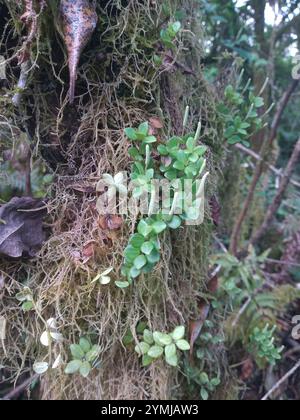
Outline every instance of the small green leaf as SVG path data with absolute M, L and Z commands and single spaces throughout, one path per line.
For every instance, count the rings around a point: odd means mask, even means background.
M 209 395 L 207 390 L 206 389 L 202 387 L 200 392 L 201 398 L 205 401 L 207 401 L 209 399 Z
M 150 255 L 147 256 L 147 259 L 150 264 L 155 264 L 159 262 L 160 260 L 160 253 L 158 251 L 154 250 L 153 250 Z
M 202 372 L 200 375 L 200 380 L 202 385 L 205 385 L 209 383 L 209 378 L 207 374 L 208 373 Z
M 152 227 L 155 232 L 155 233 L 159 234 L 162 233 L 165 229 L 166 231 L 167 226 L 165 222 L 162 221 L 159 221 L 155 222 L 152 226 Z
M 166 361 L 170 366 L 177 367 L 178 365 L 178 358 L 177 354 L 176 354 L 172 356 L 167 358 L 166 356 Z
M 170 222 L 169 221 L 168 226 L 172 229 L 177 229 L 181 226 L 182 222 L 182 221 L 179 216 L 174 216 Z
M 83 336 L 80 340 L 79 344 L 84 353 L 86 353 L 90 351 L 91 350 L 91 346 L 89 341 L 85 338 Z
M 140 254 L 140 250 L 139 249 L 134 247 L 130 244 L 125 248 L 124 255 L 126 259 L 127 260 L 132 263 L 139 255 Z
M 147 354 L 150 348 L 150 345 L 148 343 L 144 342 L 140 342 L 135 348 L 135 352 L 140 356 Z
M 181 339 L 181 340 L 176 341 L 176 345 L 180 350 L 185 351 L 190 350 L 190 344 L 185 340 Z
M 175 355 L 177 354 L 176 347 L 174 343 L 171 344 L 166 346 L 165 349 L 165 355 L 167 359 L 171 358 Z
M 36 362 L 35 364 L 34 362 L 33 369 L 36 374 L 41 375 L 47 372 L 49 368 L 49 364 L 46 362 Z
M 176 179 L 177 177 L 177 170 L 175 169 L 171 169 L 165 172 L 165 176 L 168 180 L 172 181 Z
M 173 168 L 174 168 L 180 171 L 183 171 L 185 167 L 184 163 L 179 161 L 177 161 L 173 164 Z
M 183 338 L 185 334 L 185 327 L 183 326 L 180 326 L 176 327 L 171 335 L 174 340 L 177 341 L 183 339 Z
M 136 131 L 132 128 L 126 128 L 125 131 L 125 135 L 131 140 L 136 140 L 137 138 Z
M 148 355 L 144 355 L 143 358 L 143 362 L 142 360 L 143 366 L 144 367 L 146 367 L 150 365 L 154 360 L 153 358 Z
M 153 333 L 150 330 L 146 329 L 145 329 L 143 333 L 143 337 L 144 341 L 145 342 L 150 345 L 152 345 L 154 341 L 153 337 Z
M 118 288 L 123 289 L 128 288 L 130 286 L 129 282 L 125 281 L 116 281 L 115 284 Z
M 149 242 L 146 242 L 142 245 L 141 250 L 144 254 L 148 255 L 152 252 L 154 248 L 154 244 L 152 242 L 148 241 Z
M 131 278 L 134 279 L 140 276 L 141 272 L 142 271 L 136 268 L 137 267 L 132 267 L 130 271 L 130 273 L 129 273 Z
M 155 136 L 148 136 L 144 139 L 144 143 L 148 144 L 152 144 L 157 142 L 157 140 Z
M 73 374 L 77 372 L 78 372 L 81 367 L 82 363 L 81 360 L 74 360 L 70 362 L 69 362 L 65 369 L 65 373 L 68 374 Z
M 138 249 L 139 251 L 141 248 L 141 247 L 145 241 L 145 239 L 143 235 L 139 234 L 136 234 L 132 236 L 130 240 L 130 243 L 133 247 Z
M 163 347 L 159 346 L 160 345 L 155 345 L 150 348 L 147 354 L 151 357 L 151 358 L 156 359 L 162 356 L 162 355 L 164 351 Z
M 94 345 L 91 349 L 86 355 L 86 360 L 92 363 L 93 362 L 97 359 L 100 353 L 100 347 L 98 345 Z
M 26 301 L 28 302 L 24 302 L 22 305 L 22 309 L 24 312 L 28 312 L 32 310 L 34 307 L 33 302 L 31 301 Z
M 181 23 L 179 21 L 175 21 L 177 22 L 173 23 L 172 28 L 175 33 L 178 33 L 180 31 L 181 27 Z
M 146 237 L 151 233 L 153 229 L 152 226 L 148 225 L 146 221 L 145 220 L 141 220 L 138 225 L 138 234 L 139 232 L 142 236 Z
M 168 155 L 168 151 L 165 145 L 159 145 L 157 148 L 158 153 L 163 156 L 167 156 Z
M 81 376 L 84 376 L 82 377 L 87 378 L 90 373 L 91 369 L 92 369 L 91 364 L 87 361 L 85 361 L 80 367 L 79 371 L 80 371 Z
M 141 255 L 137 257 L 134 261 L 134 265 L 137 270 L 141 270 L 147 263 L 147 260 L 145 256 L 143 255 Z
M 164 346 L 169 345 L 172 343 L 172 337 L 168 334 L 163 333 L 159 332 L 154 332 L 153 334 L 153 338 L 156 343 L 160 346 Z
M 70 347 L 71 352 L 72 356 L 76 359 L 81 359 L 86 355 L 80 346 L 81 345 L 76 344 L 72 344 Z
M 141 124 L 140 125 L 138 129 L 138 132 L 143 135 L 146 136 L 147 136 L 147 135 L 149 131 L 149 123 L 147 122 L 145 122 Z

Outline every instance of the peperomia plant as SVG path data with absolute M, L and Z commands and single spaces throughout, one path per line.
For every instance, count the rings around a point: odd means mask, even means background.
M 250 83 L 248 83 L 243 89 L 238 82 L 237 88 L 229 84 L 225 89 L 223 102 L 219 104 L 218 109 L 224 123 L 224 135 L 227 141 L 231 145 L 241 143 L 247 147 L 250 146 L 249 138 L 263 127 L 263 117 L 259 115 L 259 109 L 264 106 L 264 99 L 260 96 L 263 92 L 266 86 L 266 83 L 263 87 L 260 93 L 256 96 L 249 87 Z M 243 73 L 242 73 L 239 80 L 241 80 Z
M 181 29 L 181 22 L 177 21 L 173 23 L 169 23 L 168 27 L 166 29 L 162 29 L 160 34 L 160 38 L 164 46 L 169 49 L 173 49 L 174 47 L 174 41 L 176 38 Z
M 160 245 L 159 236 L 169 228 L 176 229 L 180 227 L 183 222 L 197 220 L 204 205 L 203 199 L 199 198 L 203 192 L 208 173 L 205 174 L 200 182 L 200 178 L 206 167 L 206 161 L 204 157 L 208 147 L 198 144 L 201 132 L 201 124 L 199 124 L 196 134 L 171 137 L 166 143 L 157 145 L 157 138 L 149 133 L 149 124 L 145 121 L 137 129 L 131 128 L 125 129 L 125 135 L 133 142 L 133 146 L 129 149 L 129 155 L 134 159 L 131 176 L 134 186 L 132 194 L 134 198 L 139 199 L 145 195 L 150 196 L 150 202 L 148 216 L 140 220 L 137 227 L 137 231 L 130 239 L 129 243 L 124 252 L 125 258 L 121 274 L 126 277 L 128 281 L 116 282 L 118 287 L 127 288 L 133 280 L 142 274 L 151 272 L 160 259 Z M 154 180 L 168 182 L 170 186 L 170 194 L 167 200 L 160 199 L 159 210 L 153 214 L 157 196 Z M 185 181 L 190 181 L 190 189 L 188 194 L 184 192 Z M 182 210 L 178 212 L 178 208 Z
M 264 329 L 257 327 L 253 330 L 250 336 L 249 351 L 255 358 L 258 364 L 262 365 L 266 362 L 274 366 L 281 358 L 281 354 L 284 348 L 285 347 L 277 348 L 275 345 L 275 339 L 274 334 L 276 329 L 276 325 L 271 329 L 269 324 L 267 324 Z
M 144 330 L 142 340 L 136 345 L 135 350 L 138 355 L 142 358 L 144 368 L 156 360 L 164 357 L 165 360 L 170 366 L 177 367 L 179 363 L 178 350 L 183 351 L 188 351 L 190 347 L 189 343 L 184 339 L 185 333 L 185 326 L 177 326 L 173 332 L 169 334 L 156 331 L 152 332 L 147 329 Z
M 95 364 L 99 356 L 100 350 L 98 345 L 92 345 L 88 339 L 84 337 L 80 339 L 79 344 L 71 344 L 70 349 L 73 359 L 74 360 L 70 361 L 66 367 L 65 372 L 67 374 L 74 374 L 78 372 L 85 378 L 89 375 Z

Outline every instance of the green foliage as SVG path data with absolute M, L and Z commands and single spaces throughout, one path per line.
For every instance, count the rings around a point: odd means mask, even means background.
M 252 297 L 259 288 L 263 285 L 264 277 L 261 267 L 261 265 L 265 263 L 270 251 L 268 251 L 257 257 L 254 247 L 250 247 L 248 256 L 244 260 L 240 261 L 234 256 L 228 253 L 216 255 L 213 259 L 214 263 L 222 267 L 223 271 L 222 272 L 220 288 L 218 292 L 219 301 L 214 302 L 213 304 L 217 309 L 223 300 L 224 302 L 224 295 L 227 295 L 230 306 L 232 310 L 237 307 L 240 307 L 245 298 Z
M 24 287 L 24 289 L 18 293 L 15 296 L 18 301 L 22 303 L 22 305 L 21 306 L 24 312 L 28 312 L 34 309 L 34 305 L 33 294 L 32 290 L 28 287 Z
M 161 41 L 166 48 L 170 49 L 174 49 L 174 42 L 177 36 L 181 29 L 181 22 L 177 21 L 173 23 L 169 23 L 168 27 L 166 29 L 162 29 L 160 35 L 160 37 Z
M 197 134 L 172 137 L 164 144 L 157 145 L 157 140 L 155 136 L 149 134 L 149 124 L 145 121 L 137 129 L 131 128 L 125 129 L 125 134 L 135 145 L 129 149 L 129 153 L 133 160 L 131 178 L 134 183 L 133 197 L 138 199 L 146 194 L 151 196 L 150 203 L 149 216 L 141 220 L 138 224 L 136 233 L 130 238 L 129 243 L 124 252 L 125 258 L 122 270 L 122 275 L 127 277 L 127 281 L 118 282 L 117 286 L 124 288 L 128 287 L 132 281 L 143 273 L 150 273 L 160 260 L 160 245 L 159 236 L 168 229 L 178 229 L 184 221 L 197 219 L 200 215 L 194 210 L 199 207 L 199 200 L 195 199 L 189 209 L 181 214 L 175 215 L 176 207 L 181 204 L 180 208 L 185 210 L 185 196 L 177 191 L 182 191 L 185 179 L 191 180 L 193 193 L 198 194 L 203 190 L 207 176 L 203 177 L 198 190 L 196 182 L 206 168 L 205 154 L 208 147 L 198 144 L 201 128 L 199 124 Z M 152 214 L 155 198 L 157 193 L 151 181 L 156 179 L 161 180 L 174 181 L 170 193 L 171 207 L 169 203 L 160 202 L 160 210 L 156 215 Z M 157 161 L 152 158 L 153 153 L 160 158 Z M 168 211 L 164 207 L 168 205 Z
M 67 374 L 74 374 L 79 372 L 82 377 L 87 378 L 95 365 L 100 353 L 100 349 L 98 345 L 92 345 L 88 339 L 84 337 L 80 339 L 79 344 L 72 344 L 70 347 L 71 354 L 73 358 L 66 367 L 65 372 Z
M 224 101 L 219 104 L 218 108 L 225 126 L 224 135 L 229 145 L 240 143 L 248 147 L 251 145 L 249 141 L 252 136 L 263 127 L 263 120 L 259 115 L 258 110 L 264 106 L 264 101 L 262 97 L 254 95 L 247 85 L 242 91 L 240 87 L 234 88 L 231 84 L 225 89 L 224 96 Z
M 277 348 L 274 343 L 275 341 L 274 333 L 276 329 L 276 325 L 275 327 L 269 329 L 269 324 L 267 324 L 263 330 L 257 327 L 253 330 L 250 336 L 249 343 L 249 351 L 255 358 L 259 366 L 267 362 L 272 365 L 275 365 L 281 358 L 281 354 L 284 348 Z
M 142 358 L 144 368 L 154 362 L 154 361 L 163 357 L 168 365 L 175 367 L 179 366 L 179 360 L 178 351 L 186 352 L 190 349 L 189 343 L 184 339 L 185 333 L 185 326 L 177 326 L 171 334 L 163 333 L 158 331 L 152 332 L 145 328 L 140 342 L 136 345 L 135 350 L 138 355 Z
M 192 364 L 189 359 L 186 358 L 184 365 L 184 369 L 190 393 L 196 398 L 200 398 L 204 400 L 209 399 L 210 395 L 213 394 L 221 382 L 220 373 L 217 368 L 218 364 L 217 360 L 215 359 L 214 350 L 224 342 L 224 338 L 222 336 L 215 333 L 216 327 L 215 323 L 209 320 L 206 320 L 203 325 L 203 329 L 199 335 L 194 345 L 194 351 L 195 359 Z M 216 365 L 216 370 L 211 368 Z

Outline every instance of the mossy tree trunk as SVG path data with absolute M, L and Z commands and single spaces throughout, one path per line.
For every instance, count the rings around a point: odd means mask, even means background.
M 159 399 L 197 397 L 200 392 L 188 390 L 184 375 L 160 361 L 144 369 L 133 348 L 124 345 L 123 340 L 130 330 L 134 335 L 138 324 L 144 321 L 152 330 L 169 331 L 177 325 L 189 325 L 189 321 L 198 317 L 198 299 L 205 294 L 209 275 L 209 249 L 213 225 L 207 204 L 205 223 L 199 227 L 188 227 L 164 237 L 162 261 L 151 274 L 143 276 L 125 291 L 92 283 L 93 277 L 110 267 L 114 268 L 114 279 L 118 280 L 125 246 L 136 225 L 136 218 L 124 218 L 121 231 L 106 230 L 101 227 L 96 207 L 97 196 L 95 185 L 103 173 L 116 173 L 130 170 L 129 144 L 124 135 L 124 127 L 133 127 L 152 117 L 159 118 L 164 124 L 163 139 L 180 133 L 185 107 L 189 104 L 191 111 L 190 130 L 194 132 L 200 119 L 203 127 L 201 139 L 209 148 L 210 180 L 206 200 L 215 193 L 222 154 L 221 139 L 213 94 L 203 78 L 201 65 L 202 37 L 197 2 L 188 0 L 177 1 L 123 0 L 99 1 L 97 5 L 98 25 L 90 43 L 83 53 L 79 68 L 74 107 L 67 104 L 68 75 L 66 54 L 57 23 L 58 1 L 52 0 L 38 17 L 36 36 L 30 47 L 31 68 L 19 108 L 11 106 L 12 93 L 19 76 L 19 67 L 15 60 L 7 62 L 8 86 L 6 98 L 1 100 L 1 114 L 11 125 L 26 133 L 31 143 L 32 161 L 41 156 L 49 171 L 54 171 L 54 181 L 48 193 L 48 239 L 36 260 L 2 261 L 2 272 L 5 279 L 5 291 L 0 306 L 2 315 L 8 319 L 5 353 L 0 360 L 12 378 L 30 374 L 34 361 L 53 360 L 60 354 L 66 362 L 69 358 L 69 345 L 78 341 L 80 336 L 87 335 L 101 347 L 100 366 L 88 379 L 65 375 L 63 367 L 50 371 L 41 378 L 40 396 L 45 399 Z M 22 36 L 27 34 L 19 20 L 22 8 L 18 1 L 1 0 L 1 17 L 5 22 L 2 32 L 1 54 L 8 60 L 22 47 Z M 160 31 L 176 14 L 180 14 L 184 30 L 179 38 L 174 51 L 163 51 L 159 41 Z M 39 339 L 45 328 L 45 320 L 54 317 L 64 341 L 49 348 L 42 347 Z M 14 297 L 25 284 L 33 291 L 36 311 L 23 313 Z M 208 369 L 223 370 L 226 365 L 221 347 L 213 355 Z M 163 64 L 158 64 L 155 55 L 161 56 Z

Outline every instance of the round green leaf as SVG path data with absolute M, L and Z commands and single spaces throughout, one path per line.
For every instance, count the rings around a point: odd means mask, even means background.
M 141 250 L 144 254 L 149 255 L 150 255 L 154 248 L 154 244 L 151 242 L 150 241 L 143 243 L 143 244 L 141 248 Z
M 124 255 L 125 257 L 128 262 L 133 262 L 137 257 L 140 253 L 139 249 L 136 248 L 131 245 L 129 245 L 125 248 Z
M 183 326 L 180 326 L 176 327 L 171 335 L 172 337 L 175 341 L 183 339 L 183 338 L 185 334 L 185 327 Z
M 79 370 L 81 375 L 85 378 L 87 378 L 90 373 L 90 372 L 92 368 L 91 364 L 87 361 L 86 361 L 81 365 Z
M 207 390 L 205 388 L 201 388 L 200 394 L 202 399 L 205 401 L 207 401 L 209 399 L 209 395 Z
M 174 343 L 171 344 L 166 346 L 165 349 L 165 355 L 167 359 L 169 359 L 173 357 L 173 356 L 177 354 L 176 347 Z
M 145 220 L 141 220 L 138 225 L 138 233 L 139 233 L 145 237 L 146 237 L 151 233 L 153 229 L 152 226 L 148 225 L 146 221 Z
M 133 279 L 137 278 L 141 274 L 141 270 L 139 270 L 135 267 L 132 267 L 129 274 L 131 275 L 129 276 Z
M 209 378 L 207 374 L 208 373 L 202 372 L 200 375 L 200 380 L 202 385 L 205 385 L 209 383 Z
M 169 335 L 164 333 L 158 332 L 154 332 L 153 334 L 153 338 L 156 343 L 160 346 L 166 346 L 171 344 L 172 342 L 172 337 Z
M 123 289 L 128 288 L 130 286 L 129 282 L 125 281 L 116 281 L 115 284 L 118 288 Z
M 160 253 L 155 250 L 153 250 L 150 255 L 147 255 L 147 259 L 150 264 L 155 264 L 159 262 L 160 260 Z
M 49 364 L 46 362 L 36 362 L 35 364 L 34 362 L 33 368 L 34 372 L 40 375 L 46 373 L 49 368 Z
M 168 226 L 172 229 L 178 229 L 181 225 L 182 221 L 181 221 L 180 217 L 176 216 L 174 216 L 170 222 L 169 221 Z
M 125 131 L 125 135 L 131 140 L 136 140 L 137 138 L 136 131 L 132 128 L 127 128 L 123 131 Z
M 140 356 L 147 354 L 150 348 L 150 345 L 148 343 L 144 342 L 141 342 L 137 345 L 136 345 L 135 349 L 136 353 Z
M 137 257 L 134 261 L 134 265 L 137 270 L 141 270 L 147 263 L 147 260 L 145 256 L 143 255 L 141 255 Z
M 146 367 L 150 365 L 154 360 L 153 358 L 148 355 L 144 355 L 143 358 L 143 367 Z
M 135 248 L 139 249 L 140 250 L 145 241 L 145 239 L 143 235 L 139 234 L 136 234 L 132 236 L 130 240 L 130 244 Z
M 80 346 L 81 345 L 74 344 L 73 343 L 70 347 L 71 352 L 72 356 L 76 359 L 81 359 L 86 355 Z
M 69 362 L 67 366 L 66 365 L 65 373 L 68 374 L 73 374 L 79 371 L 80 368 L 82 364 L 81 360 L 74 360 L 70 362 Z
M 153 337 L 153 333 L 150 330 L 146 329 L 145 329 L 143 333 L 143 337 L 144 341 L 145 342 L 151 345 L 152 345 L 154 341 Z
M 181 340 L 176 341 L 176 345 L 180 350 L 185 351 L 190 350 L 190 344 L 185 340 L 181 339 Z
M 172 356 L 167 358 L 166 356 L 166 361 L 170 366 L 177 367 L 178 365 L 178 358 L 177 354 L 176 354 Z
M 100 347 L 98 345 L 94 345 L 90 351 L 86 353 L 86 360 L 92 363 L 96 359 L 97 359 L 100 353 Z
M 86 353 L 90 351 L 91 347 L 90 343 L 86 338 L 82 337 L 79 342 L 80 346 L 84 353 Z
M 151 357 L 151 358 L 156 359 L 162 356 L 162 355 L 164 351 L 163 347 L 156 345 L 157 346 L 152 346 L 149 350 L 147 354 Z

